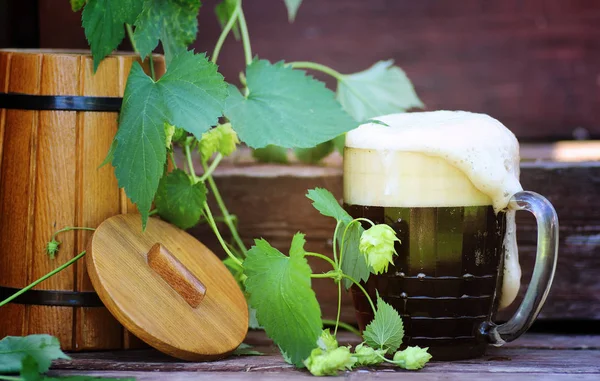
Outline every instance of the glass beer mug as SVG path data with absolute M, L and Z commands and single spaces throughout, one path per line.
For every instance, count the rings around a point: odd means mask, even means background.
M 517 338 L 527 330 L 536 318 L 548 293 L 556 266 L 558 234 L 558 220 L 554 208 L 545 198 L 536 193 L 522 190 L 518 182 L 519 168 L 518 145 L 515 137 L 499 122 L 485 115 L 462 112 L 441 111 L 391 115 L 378 118 L 382 123 L 370 123 L 348 133 L 344 157 L 344 207 L 353 218 L 364 217 L 376 223 L 385 223 L 393 228 L 401 242 L 396 244 L 397 255 L 385 274 L 371 275 L 365 286 L 371 295 L 376 291 L 401 314 L 405 331 L 404 345 L 427 347 L 435 360 L 465 359 L 483 355 L 487 344 L 499 345 Z M 516 245 L 514 214 L 516 210 L 527 210 L 536 217 L 538 232 L 537 255 L 532 278 L 523 301 L 512 318 L 504 324 L 497 325 L 492 321 L 498 309 L 511 303 L 519 290 L 520 270 Z M 360 328 L 364 329 L 372 317 L 370 305 L 360 292 L 353 290 L 353 297 Z

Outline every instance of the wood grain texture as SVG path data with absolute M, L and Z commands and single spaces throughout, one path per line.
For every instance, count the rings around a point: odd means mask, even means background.
M 206 293 L 206 286 L 197 278 L 163 245 L 159 242 L 156 242 L 147 254 L 147 265 L 157 274 L 193 308 L 197 308 L 205 297 Z
M 353 381 L 383 380 L 428 381 L 454 380 L 463 381 L 478 381 L 482 379 L 496 381 L 506 380 L 507 376 L 517 376 L 519 380 L 528 381 L 537 381 L 541 379 L 549 381 L 564 381 L 569 380 L 594 381 L 598 380 L 598 374 L 576 374 L 578 375 L 555 373 L 520 373 L 510 372 L 494 373 L 480 372 L 466 373 L 462 371 L 447 371 L 443 373 L 407 372 L 396 371 L 391 369 L 382 371 L 363 371 L 342 374 L 338 377 L 329 379 L 341 379 Z M 200 381 L 217 379 L 227 381 L 280 380 L 284 377 L 287 381 L 308 380 L 314 380 L 314 376 L 302 371 L 287 372 L 283 373 L 276 370 L 271 371 L 267 370 L 257 370 L 253 372 L 231 372 L 225 371 L 203 372 L 172 372 L 167 375 L 159 372 L 126 371 L 122 372 L 110 371 L 103 371 L 83 372 L 87 375 L 99 377 L 133 377 L 139 381 L 161 381 L 168 377 L 170 381 Z M 50 375 L 63 376 L 79 375 L 82 371 L 52 371 Z
M 4 139 L 2 164 L 0 180 L 0 243 L 0 279 L 3 285 L 10 287 L 22 287 L 31 282 L 33 229 L 36 154 L 37 144 L 38 111 L 5 110 L 4 115 Z M 5 57 L 8 62 L 8 91 L 39 94 L 41 59 L 35 55 Z M 6 305 L 1 311 L 3 324 L 0 324 L 0 336 L 13 335 L 25 335 L 28 331 L 28 312 L 24 305 Z
M 597 276 L 600 265 L 600 204 L 596 195 L 600 193 L 600 162 L 578 163 L 522 163 L 521 180 L 524 188 L 545 195 L 554 205 L 558 213 L 560 224 L 560 234 L 558 267 L 551 291 L 539 319 L 600 319 L 600 283 Z M 245 242 L 250 246 L 253 239 L 263 237 L 280 250 L 287 253 L 292 235 L 299 231 L 306 233 L 307 250 L 332 255 L 331 236 L 335 225 L 333 220 L 320 215 L 305 196 L 307 189 L 321 187 L 329 189 L 340 199 L 342 195 L 342 171 L 339 159 L 332 158 L 327 165 L 321 167 L 297 165 L 284 166 L 276 165 L 252 165 L 239 162 L 234 165 L 225 163 L 214 175 L 228 209 L 238 217 L 240 231 Z M 521 295 L 529 281 L 535 258 L 535 221 L 526 213 L 518 213 L 517 234 L 523 271 Z M 314 284 L 326 318 L 335 318 L 337 303 L 337 291 L 332 282 L 326 279 L 315 279 Z M 223 255 L 222 250 L 207 226 L 200 226 L 191 230 L 194 235 L 218 254 Z M 349 322 L 355 322 L 355 315 L 350 296 L 344 293 L 342 319 Z M 328 271 L 330 267 L 326 262 L 310 257 L 309 262 L 315 273 Z M 516 302 L 498 317 L 506 320 L 518 305 Z M 228 229 L 223 224 L 223 232 Z
M 490 347 L 486 355 L 478 359 L 450 362 L 432 362 L 418 372 L 408 372 L 385 366 L 376 369 L 368 368 L 350 373 L 340 373 L 344 378 L 355 379 L 375 379 L 442 380 L 450 379 L 471 380 L 491 379 L 496 380 L 510 378 L 530 380 L 538 379 L 551 380 L 577 379 L 594 380 L 600 376 L 600 351 L 597 345 L 592 348 L 582 348 L 581 343 L 600 343 L 600 336 L 534 335 L 527 334 L 520 339 L 503 347 L 497 348 Z M 221 361 L 205 363 L 194 363 L 182 362 L 155 351 L 143 351 L 84 353 L 74 354 L 72 362 L 60 361 L 54 363 L 52 374 L 72 374 L 109 375 L 123 377 L 129 374 L 134 375 L 141 380 L 167 379 L 172 380 L 189 380 L 194 373 L 197 377 L 208 376 L 216 377 L 227 376 L 231 379 L 249 380 L 256 379 L 299 379 L 311 376 L 304 370 L 296 370 L 284 361 L 277 350 L 262 332 L 250 332 L 246 341 L 264 356 L 233 356 Z M 358 344 L 359 338 L 346 333 L 340 333 L 340 343 Z M 564 345 L 556 349 L 555 342 L 560 342 Z M 163 378 L 154 378 L 157 373 Z
M 142 234 L 140 215 L 131 213 L 112 217 L 104 221 L 96 230 L 88 246 L 86 261 L 89 275 L 96 290 L 110 312 L 132 332 L 149 344 L 163 352 L 182 359 L 196 361 L 222 358 L 236 349 L 245 337 L 248 327 L 248 308 L 243 294 L 236 282 L 219 258 L 189 234 L 159 219 L 151 218 Z M 198 306 L 192 306 L 188 297 L 178 286 L 175 275 L 164 271 L 155 271 L 162 265 L 153 256 L 156 252 L 151 249 L 158 243 L 168 249 L 174 261 L 178 262 L 178 271 L 187 273 L 189 277 L 200 281 L 207 291 Z
M 63 244 L 56 260 L 50 260 L 44 252 L 44 247 L 54 231 L 66 226 L 82 226 L 95 227 L 107 217 L 135 209 L 123 200 L 111 165 L 98 168 L 106 156 L 118 126 L 117 114 L 104 112 L 36 111 L 4 110 L 0 111 L 0 157 L 1 174 L 0 183 L 0 243 L 0 286 L 22 287 L 65 262 L 85 248 L 90 233 L 81 231 L 61 234 L 58 238 Z M 78 52 L 0 50 L 0 85 L 3 90 L 32 94 L 57 95 L 122 96 L 130 68 L 137 58 L 129 54 L 120 54 L 108 57 L 94 75 L 91 55 Z M 80 308 L 10 305 L 0 309 L 1 325 L 0 336 L 34 333 L 49 333 L 59 337 L 63 349 L 109 349 L 145 347 L 143 343 L 125 331 L 105 308 Z M 39 289 L 93 291 L 86 273 L 85 264 L 81 262 L 39 285 Z M 154 56 L 156 73 L 160 76 L 165 70 L 163 57 Z M 150 70 L 147 61 L 143 68 Z
M 464 0 L 457 2 L 432 0 L 410 1 L 375 0 L 305 0 L 300 8 L 295 22 L 289 25 L 283 1 L 253 0 L 244 7 L 252 42 L 253 54 L 274 61 L 315 61 L 332 67 L 343 73 L 352 73 L 365 69 L 378 60 L 392 59 L 407 72 L 428 109 L 461 109 L 488 113 L 508 125 L 521 140 L 555 140 L 583 136 L 600 137 L 600 101 L 597 78 L 600 72 L 600 3 L 594 0 L 533 0 L 511 1 Z M 68 3 L 51 0 L 40 0 L 40 47 L 87 48 L 79 15 L 72 12 Z M 206 0 L 198 16 L 202 31 L 193 47 L 199 52 L 211 53 L 221 30 L 212 10 L 218 0 Z M 219 57 L 220 70 L 229 82 L 236 82 L 244 63 L 241 43 L 229 37 Z M 317 75 L 333 87 L 332 79 Z
M 76 144 L 76 113 L 64 111 L 39 111 L 38 115 L 36 164 L 33 181 L 35 185 L 35 208 L 33 214 L 33 248 L 31 261 L 28 265 L 31 272 L 31 280 L 37 279 L 70 260 L 75 249 L 73 233 L 60 236 L 61 250 L 53 261 L 45 252 L 46 245 L 53 232 L 65 226 L 74 225 L 75 207 L 75 196 L 76 158 L 75 154 Z M 73 73 L 77 73 L 78 61 L 77 57 L 39 56 L 41 64 L 40 81 L 40 95 L 66 95 L 77 94 L 78 76 L 73 77 Z M 51 332 L 57 336 L 61 342 L 71 343 L 73 339 L 73 309 L 68 307 L 26 306 L 29 314 L 27 333 Z M 36 288 L 48 290 L 74 290 L 74 268 L 70 267 Z

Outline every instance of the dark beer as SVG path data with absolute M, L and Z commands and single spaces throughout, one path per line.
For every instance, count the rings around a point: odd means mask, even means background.
M 503 239 L 505 228 L 504 213 L 496 214 L 491 206 L 436 207 L 378 207 L 354 205 L 345 205 L 345 209 L 355 218 L 364 217 L 376 223 L 385 223 L 394 228 L 401 243 L 397 243 L 394 263 L 385 274 L 371 275 L 366 287 L 371 296 L 375 297 L 375 290 L 401 314 L 404 324 L 405 333 L 403 345 L 429 347 L 434 359 L 445 360 L 476 357 L 484 354 L 486 341 L 479 331 L 482 324 L 491 320 L 493 312 L 497 309 L 502 280 Z M 359 289 L 352 289 L 359 326 L 363 330 L 373 317 L 370 305 Z

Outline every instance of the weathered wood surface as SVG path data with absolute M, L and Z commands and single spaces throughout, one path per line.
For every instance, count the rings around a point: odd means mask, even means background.
M 600 281 L 597 274 L 600 269 L 600 200 L 597 196 L 600 192 L 600 162 L 527 162 L 522 164 L 521 181 L 525 189 L 535 191 L 547 197 L 556 208 L 560 223 L 560 241 L 558 267 L 551 292 L 540 315 L 540 319 L 600 319 Z M 292 165 L 287 166 L 247 164 L 247 158 L 242 153 L 232 161 L 237 165 L 224 165 L 215 174 L 216 181 L 230 211 L 238 216 L 240 233 L 249 246 L 253 238 L 263 237 L 285 253 L 288 249 L 292 235 L 299 231 L 306 233 L 307 250 L 331 254 L 331 237 L 334 226 L 333 220 L 320 215 L 305 196 L 307 189 L 321 187 L 329 189 L 340 199 L 342 195 L 342 173 L 339 157 L 332 156 L 323 167 Z M 523 276 L 522 295 L 532 273 L 535 256 L 536 231 L 534 217 L 522 211 L 518 216 L 518 236 Z M 334 317 L 337 304 L 337 291 L 329 279 L 315 279 L 314 283 L 326 317 Z M 198 226 L 192 233 L 217 253 L 223 253 L 207 226 Z M 355 322 L 354 313 L 349 295 L 344 295 L 343 321 Z M 314 258 L 309 259 L 315 273 L 329 271 L 328 264 Z M 514 303 L 498 318 L 507 319 L 518 304 Z
M 360 371 L 344 374 L 337 377 L 330 377 L 326 379 L 339 379 L 355 381 L 381 380 L 430 381 L 444 380 L 479 381 L 483 379 L 492 381 L 499 380 L 505 381 L 509 377 L 518 377 L 518 380 L 531 381 L 537 381 L 541 380 L 548 381 L 578 380 L 583 381 L 597 381 L 599 376 L 595 374 L 577 374 L 521 373 L 517 374 L 511 373 L 471 373 L 457 372 L 431 373 L 419 372 L 415 373 L 388 371 L 371 372 Z M 315 377 L 309 374 L 297 372 L 284 374 L 276 372 L 268 373 L 204 372 L 178 372 L 168 374 L 168 381 L 199 381 L 216 379 L 230 381 L 267 380 L 280 380 L 284 378 L 288 381 L 305 380 L 315 380 Z M 89 376 L 108 377 L 134 377 L 139 381 L 162 381 L 167 379 L 165 373 L 155 372 L 86 372 Z M 79 373 L 71 371 L 51 372 L 56 375 L 71 376 Z
M 367 368 L 351 373 L 342 374 L 343 377 L 350 379 L 364 378 L 391 379 L 392 377 L 413 380 L 461 379 L 500 379 L 494 377 L 518 377 L 518 379 L 532 379 L 541 377 L 546 380 L 561 380 L 576 376 L 577 379 L 590 380 L 600 378 L 600 336 L 577 336 L 538 334 L 527 334 L 522 338 L 501 348 L 490 348 L 487 354 L 479 359 L 450 362 L 432 362 L 419 372 L 408 372 L 387 367 L 377 369 Z M 236 356 L 216 362 L 193 363 L 185 362 L 168 357 L 154 350 L 138 350 L 115 352 L 78 353 L 72 354 L 73 360 L 56 362 L 51 373 L 61 375 L 82 374 L 124 377 L 128 375 L 136 377 L 140 380 L 154 380 L 165 379 L 174 380 L 205 379 L 219 377 L 230 380 L 264 379 L 283 378 L 294 380 L 309 377 L 306 371 L 296 370 L 284 361 L 262 332 L 251 332 L 246 341 L 266 355 L 260 356 Z M 340 341 L 356 345 L 359 339 L 350 334 L 340 334 Z
M 254 55 L 274 61 L 313 61 L 328 65 L 343 73 L 351 73 L 365 69 L 378 60 L 393 59 L 406 71 L 429 110 L 442 109 L 463 109 L 488 113 L 503 121 L 522 139 L 549 141 L 574 137 L 600 137 L 600 101 L 597 78 L 600 66 L 600 2 L 593 0 L 562 1 L 558 0 L 490 1 L 484 0 L 443 1 L 433 0 L 407 1 L 375 0 L 304 0 L 294 24 L 289 24 L 283 0 L 251 0 L 244 4 Z M 79 13 L 73 13 L 67 1 L 39 0 L 39 29 L 40 47 L 59 48 L 87 48 Z M 220 31 L 212 9 L 218 0 L 203 1 L 199 19 L 199 40 L 194 45 L 195 51 L 211 53 Z M 244 63 L 241 43 L 231 38 L 226 41 L 218 65 L 228 81 L 236 82 Z

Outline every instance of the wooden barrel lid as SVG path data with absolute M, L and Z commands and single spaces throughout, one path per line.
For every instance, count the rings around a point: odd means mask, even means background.
M 106 219 L 96 230 L 88 246 L 87 267 L 93 286 L 103 302 L 116 319 L 135 335 L 158 350 L 175 357 L 192 361 L 210 360 L 222 357 L 236 349 L 246 336 L 248 325 L 248 308 L 243 294 L 233 277 L 218 257 L 205 246 L 189 234 L 157 218 L 149 218 L 146 230 L 142 232 L 139 214 L 123 214 Z

